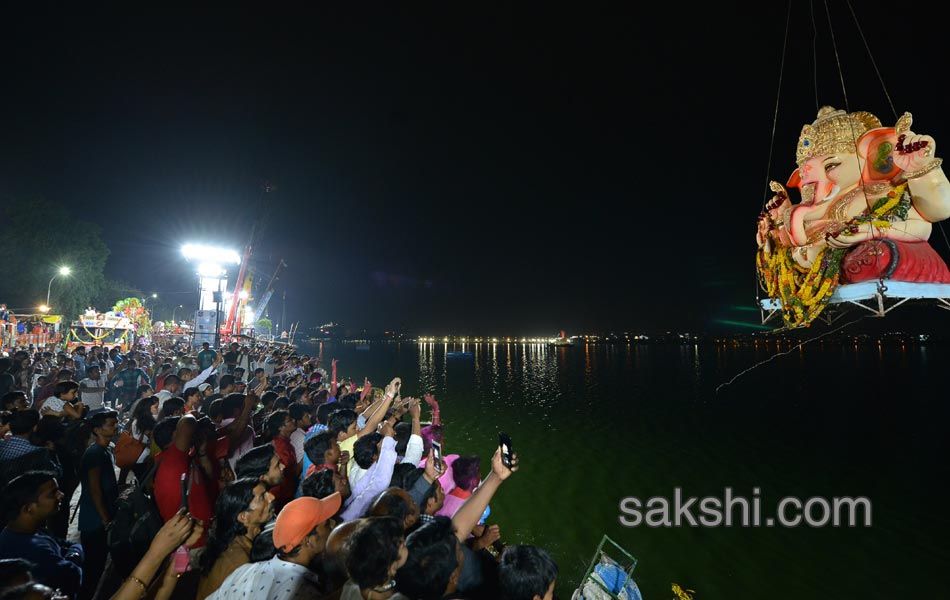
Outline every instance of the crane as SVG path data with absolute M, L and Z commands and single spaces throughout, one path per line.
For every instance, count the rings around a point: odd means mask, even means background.
M 251 251 L 251 244 L 248 244 L 245 249 L 239 272 L 236 281 L 233 296 L 224 329 L 228 336 L 238 333 L 237 328 L 239 317 L 237 310 L 240 303 L 239 292 L 245 285 L 245 278 L 247 271 L 247 267 Z
M 283 259 L 281 259 L 268 283 L 263 296 L 259 303 L 254 315 L 254 324 L 261 318 L 270 298 L 273 294 L 273 284 L 281 268 L 287 266 Z

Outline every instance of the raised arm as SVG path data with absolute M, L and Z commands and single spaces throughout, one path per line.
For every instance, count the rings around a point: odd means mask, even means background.
M 501 450 L 499 446 L 492 457 L 492 471 L 489 475 L 478 487 L 475 491 L 460 507 L 452 519 L 458 539 L 463 542 L 467 539 L 502 482 L 518 469 L 517 453 L 512 453 L 512 465 L 510 469 L 504 466 L 501 459 Z
M 243 436 L 253 410 L 259 404 L 259 399 L 255 391 L 250 391 L 246 397 L 242 407 L 242 411 L 235 420 L 221 430 L 227 436 L 230 448 L 234 448 L 241 440 Z
M 433 394 L 425 394 L 424 398 L 428 405 L 429 404 L 431 410 L 432 420 L 432 425 L 441 425 L 440 414 L 440 407 Z
M 362 437 L 375 431 L 378 424 L 381 422 L 389 408 L 401 384 L 401 379 L 397 377 L 386 387 L 386 392 L 381 400 L 374 404 L 374 411 L 367 419 L 366 425 L 357 433 L 357 437 Z
M 404 455 L 403 462 L 408 462 L 414 465 L 418 465 L 421 459 L 424 448 L 423 442 L 421 436 L 421 408 L 420 401 L 415 398 L 411 398 L 409 404 L 409 412 L 412 418 L 412 430 Z
M 417 479 L 414 485 L 407 491 L 414 501 L 418 504 L 422 505 L 422 500 L 425 496 L 433 483 L 438 479 L 439 473 L 435 466 L 434 455 L 434 451 L 430 448 L 429 454 L 423 469 L 423 475 Z
M 333 358 L 331 362 L 332 367 L 331 382 L 331 386 L 329 391 L 329 395 L 334 398 L 337 398 L 338 385 L 337 378 L 337 373 L 338 359 Z
M 119 589 L 110 600 L 140 600 L 147 594 L 148 586 L 164 563 L 167 557 L 184 542 L 197 542 L 204 529 L 200 521 L 192 521 L 184 512 L 179 512 L 163 525 L 156 536 L 152 541 L 145 555 Z M 157 591 L 156 598 L 167 598 L 170 593 L 162 596 L 162 592 L 170 584 L 172 590 L 178 578 L 173 576 L 171 582 L 164 578 Z
M 383 436 L 380 452 L 376 461 L 358 481 L 353 487 L 352 494 L 342 515 L 345 521 L 362 517 L 371 503 L 377 496 L 388 488 L 391 481 L 396 459 L 394 433 L 392 427 L 385 424 L 380 432 Z
M 364 409 L 360 414 L 360 415 L 367 419 L 367 415 L 373 415 L 383 403 L 384 399 L 382 396 L 380 399 L 376 400 Z
M 186 390 L 190 388 L 195 387 L 206 381 L 218 368 L 222 360 L 220 355 L 216 355 L 215 360 L 211 366 L 192 379 L 185 383 L 183 390 Z

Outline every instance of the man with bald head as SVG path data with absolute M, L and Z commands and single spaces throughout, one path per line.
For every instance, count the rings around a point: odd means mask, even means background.
M 419 506 L 415 502 L 407 491 L 397 487 L 391 487 L 384 491 L 375 499 L 366 516 L 376 517 L 383 516 L 392 516 L 403 521 L 404 530 L 408 532 L 418 523 L 420 512 Z
M 329 589 L 341 589 L 349 577 L 345 566 L 346 558 L 346 543 L 352 535 L 366 520 L 361 518 L 344 522 L 334 528 L 328 536 L 322 558 L 323 570 L 329 581 Z

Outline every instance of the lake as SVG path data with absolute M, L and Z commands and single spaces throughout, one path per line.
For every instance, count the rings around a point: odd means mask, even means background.
M 340 375 L 384 386 L 394 375 L 403 378 L 403 396 L 433 392 L 440 402 L 445 430 L 444 453 L 480 454 L 485 475 L 501 429 L 511 434 L 522 468 L 505 483 L 491 503 L 491 521 L 500 525 L 504 541 L 539 545 L 552 554 L 561 569 L 557 595 L 569 599 L 604 533 L 639 559 L 634 576 L 646 600 L 672 599 L 671 582 L 698 591 L 697 598 L 906 597 L 938 593 L 950 554 L 944 542 L 949 529 L 942 491 L 947 477 L 947 370 L 950 365 L 950 347 L 938 344 L 904 346 L 864 341 L 861 345 L 812 345 L 775 357 L 790 347 L 701 344 L 576 345 L 567 349 L 528 344 L 381 343 L 362 350 L 351 344 L 302 345 L 300 351 L 340 359 Z M 629 496 L 672 498 L 677 486 L 685 496 L 724 496 L 727 486 L 735 496 L 759 497 L 764 521 L 783 497 L 866 497 L 872 505 L 871 526 L 851 527 L 690 527 L 621 526 L 620 501 Z M 717 391 L 736 374 L 775 356 Z M 446 357 L 447 351 L 472 351 L 470 358 Z

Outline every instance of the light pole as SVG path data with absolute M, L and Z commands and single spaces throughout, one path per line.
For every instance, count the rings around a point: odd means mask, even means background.
M 213 302 L 216 308 L 215 323 L 219 321 L 220 316 L 221 290 L 222 284 L 226 279 L 226 270 L 223 265 L 228 264 L 241 265 L 241 257 L 233 250 L 190 244 L 185 244 L 181 250 L 184 257 L 188 260 L 197 263 L 198 287 L 198 296 L 195 314 L 192 342 L 195 345 L 199 344 L 198 338 L 200 329 L 201 336 L 206 339 L 210 332 L 206 326 L 207 314 Z M 217 340 L 219 335 L 219 327 L 215 325 L 214 339 Z
M 177 308 L 183 308 L 183 306 L 182 304 L 178 304 L 173 310 L 173 319 L 172 317 L 173 326 L 176 322 L 175 317 L 177 310 Z
M 58 275 L 67 276 L 71 274 L 71 269 L 66 266 L 61 266 L 58 270 L 49 281 L 47 297 L 46 301 L 45 306 L 49 306 L 51 289 L 51 285 L 53 281 Z
M 153 293 L 148 296 L 143 297 L 142 301 L 142 305 L 143 311 L 148 309 L 148 307 L 147 303 L 150 297 L 152 299 L 157 299 L 157 293 Z

